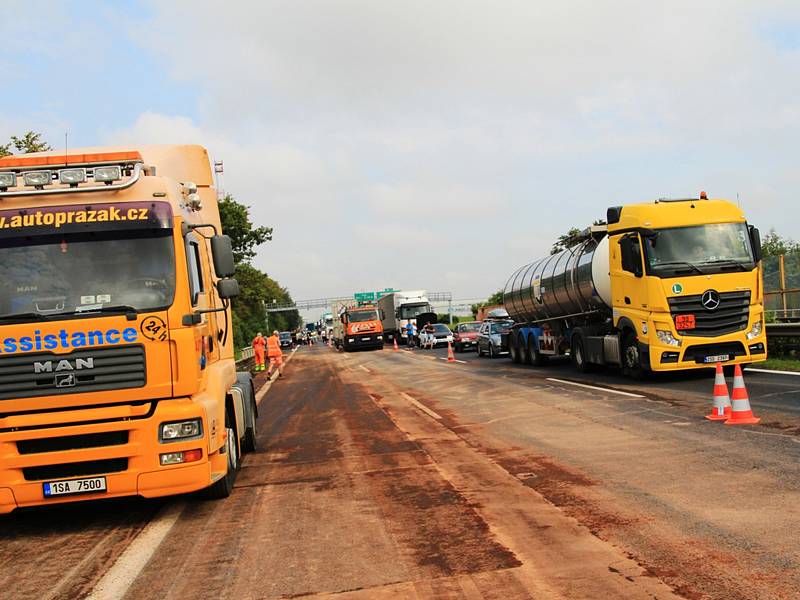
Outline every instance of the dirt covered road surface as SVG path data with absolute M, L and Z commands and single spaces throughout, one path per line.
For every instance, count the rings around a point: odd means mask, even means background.
M 800 587 L 795 529 L 798 521 L 798 445 L 792 436 L 761 435 L 702 421 L 682 407 L 644 397 L 623 396 L 473 368 L 421 353 L 384 351 L 344 353 L 318 346 L 295 353 L 284 374 L 260 392 L 258 452 L 247 455 L 230 499 L 208 502 L 191 496 L 151 502 L 137 500 L 76 505 L 11 514 L 0 522 L 0 586 L 2 598 L 379 598 L 545 599 L 796 598 Z

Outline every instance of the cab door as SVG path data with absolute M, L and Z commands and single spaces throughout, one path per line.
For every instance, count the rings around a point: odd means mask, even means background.
M 644 272 L 643 256 L 640 237 L 638 233 L 632 232 L 620 236 L 612 242 L 613 251 L 611 258 L 613 308 L 616 314 L 627 316 L 633 320 L 638 319 L 640 315 L 648 310 L 647 293 Z

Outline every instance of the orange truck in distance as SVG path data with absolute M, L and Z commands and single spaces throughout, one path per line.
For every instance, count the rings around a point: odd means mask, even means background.
M 205 489 L 210 497 L 226 497 L 231 491 L 243 452 L 255 449 L 256 407 L 250 374 L 236 372 L 232 341 L 230 299 L 238 294 L 230 239 L 223 235 L 207 151 L 199 146 L 156 146 L 137 148 L 95 148 L 12 156 L 0 159 L 0 514 L 22 507 L 101 498 L 129 496 L 157 497 Z
M 341 348 L 346 351 L 350 351 L 363 348 L 368 349 L 383 349 L 383 331 L 381 310 L 372 304 L 360 305 L 352 301 L 339 301 L 333 305 L 334 322 L 332 336 L 333 342 L 336 348 Z

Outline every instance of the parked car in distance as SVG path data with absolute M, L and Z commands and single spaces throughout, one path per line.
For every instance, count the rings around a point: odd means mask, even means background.
M 507 335 L 510 331 L 514 321 L 497 321 L 489 320 L 482 323 L 477 335 L 477 351 L 478 357 L 488 354 L 490 358 L 494 358 L 500 355 L 508 352 L 507 339 Z
M 432 325 L 433 329 L 433 334 L 426 334 L 433 338 L 428 340 L 429 347 L 435 347 L 439 345 L 445 345 L 453 342 L 453 332 L 445 324 L 439 323 L 435 323 Z M 420 338 L 420 346 L 424 348 L 422 335 Z
M 281 347 L 291 347 L 293 343 L 292 332 L 285 331 L 283 332 L 279 332 L 279 339 Z
M 473 322 L 466 322 L 457 324 L 453 336 L 454 351 L 458 352 L 462 352 L 466 349 L 471 349 L 475 347 L 478 333 L 481 324 L 478 320 Z

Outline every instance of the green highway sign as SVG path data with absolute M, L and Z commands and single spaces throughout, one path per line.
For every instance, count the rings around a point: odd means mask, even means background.
M 354 299 L 358 302 L 371 302 L 375 301 L 375 292 L 361 292 L 354 294 Z

